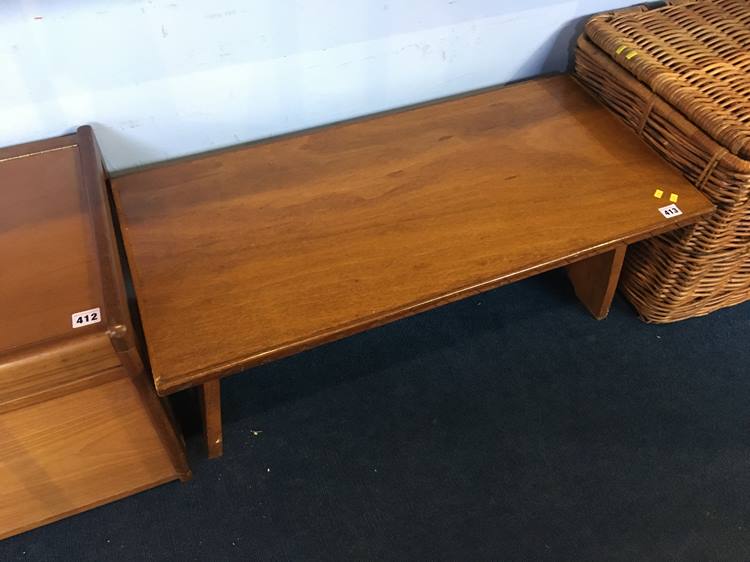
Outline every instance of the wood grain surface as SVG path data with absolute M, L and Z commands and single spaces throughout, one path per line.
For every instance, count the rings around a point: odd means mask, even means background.
M 172 459 L 140 398 L 133 381 L 119 366 L 113 381 L 0 415 L 0 539 L 83 510 L 157 485 L 176 478 Z
M 568 77 L 556 76 L 172 163 L 127 174 L 113 180 L 112 185 L 135 286 L 157 390 L 168 393 L 571 262 L 688 223 L 712 210 L 712 205 Z M 656 188 L 679 195 L 680 218 L 666 220 L 657 209 L 669 203 L 653 197 Z
M 182 445 L 143 365 L 134 338 L 111 217 L 105 174 L 92 129 L 84 125 L 73 135 L 0 149 L 0 409 L 0 538 L 5 537 L 173 479 L 190 477 Z M 100 321 L 83 328 L 74 328 L 72 313 L 100 307 Z
M 99 384 L 93 381 L 121 364 L 109 337 L 104 333 L 95 333 L 79 338 L 68 338 L 52 344 L 27 347 L 22 351 L 15 354 L 6 354 L 0 359 L 0 412 L 43 400 L 58 395 L 67 394 L 76 389 Z
M 200 389 L 200 394 L 201 406 L 204 430 L 204 440 L 206 444 L 208 457 L 215 458 L 222 456 L 223 452 L 223 436 L 221 410 L 221 395 L 220 382 L 216 379 L 203 384 Z
M 103 306 L 101 299 L 102 288 L 99 275 L 96 249 L 88 202 L 80 187 L 81 178 L 79 152 L 76 134 L 41 143 L 29 152 L 18 152 L 17 148 L 0 150 L 1 203 L 0 218 L 0 352 L 63 337 L 78 336 L 100 330 L 102 324 L 73 330 L 70 319 L 73 313 Z
M 616 290 L 627 247 L 622 244 L 615 246 L 612 250 L 571 264 L 567 266 L 567 273 L 572 283 L 576 295 L 596 319 L 604 319 L 608 314 Z

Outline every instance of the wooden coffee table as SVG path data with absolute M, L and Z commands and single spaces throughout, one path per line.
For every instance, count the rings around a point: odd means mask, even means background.
M 163 395 L 202 384 L 209 454 L 222 453 L 219 378 L 260 364 L 551 269 L 566 265 L 578 296 L 597 319 L 607 316 L 627 244 L 694 222 L 714 209 L 709 202 L 567 76 L 554 76 L 152 167 L 116 177 L 112 185 L 157 390 Z

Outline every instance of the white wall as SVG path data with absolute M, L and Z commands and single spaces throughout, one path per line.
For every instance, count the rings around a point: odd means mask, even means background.
M 82 124 L 93 123 L 109 170 L 118 170 L 292 131 L 565 68 L 576 27 L 584 15 L 633 3 L 627 0 L 531 1 L 479 0 L 1 0 L 0 5 L 0 146 L 63 134 Z

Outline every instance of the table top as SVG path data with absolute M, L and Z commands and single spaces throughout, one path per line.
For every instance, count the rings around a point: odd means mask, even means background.
M 567 76 L 554 76 L 153 167 L 114 178 L 112 184 L 157 389 L 164 394 L 228 374 L 561 265 L 689 223 L 714 210 L 710 203 Z M 676 193 L 682 215 L 668 219 L 659 212 Z

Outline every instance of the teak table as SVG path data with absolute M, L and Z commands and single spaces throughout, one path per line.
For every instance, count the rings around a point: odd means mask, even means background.
M 567 76 L 555 76 L 479 93 L 141 170 L 115 178 L 112 184 L 156 386 L 161 395 L 202 384 L 208 454 L 222 454 L 219 378 L 287 355 L 560 266 L 567 266 L 577 295 L 597 319 L 607 316 L 627 244 L 685 225 L 712 211 L 712 205 Z

